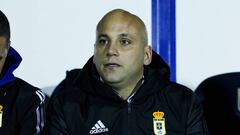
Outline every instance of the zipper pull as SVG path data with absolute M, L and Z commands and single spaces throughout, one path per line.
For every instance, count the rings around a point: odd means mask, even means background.
M 130 96 L 127 100 L 128 114 L 132 113 L 131 112 L 131 109 L 132 105 L 131 107 L 132 99 L 133 95 L 134 97 L 134 94 Z

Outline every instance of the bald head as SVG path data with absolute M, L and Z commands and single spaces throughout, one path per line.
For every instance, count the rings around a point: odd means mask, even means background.
M 143 21 L 137 16 L 129 12 L 122 9 L 116 9 L 107 13 L 99 22 L 97 26 L 97 34 L 102 29 L 110 24 L 114 24 L 114 22 L 118 22 L 127 23 L 127 26 L 130 27 L 135 27 L 140 30 L 139 31 L 140 36 L 142 36 L 141 39 L 143 39 L 144 44 L 147 45 L 148 43 L 148 37 L 146 27 Z

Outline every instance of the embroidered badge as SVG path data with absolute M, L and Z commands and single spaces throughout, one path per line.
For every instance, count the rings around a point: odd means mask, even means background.
M 2 126 L 2 121 L 3 111 L 3 107 L 4 106 L 0 105 L 0 129 Z
M 154 112 L 153 115 L 154 119 L 153 117 L 153 126 L 154 134 L 157 135 L 166 135 L 165 122 L 165 118 L 163 118 L 164 116 L 164 112 L 161 112 L 157 111 L 159 112 Z

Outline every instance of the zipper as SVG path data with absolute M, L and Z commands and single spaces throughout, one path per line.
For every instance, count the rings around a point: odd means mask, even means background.
M 131 103 L 128 103 L 128 114 L 132 113 L 131 112 Z
M 131 105 L 132 101 L 132 97 L 135 95 L 133 94 L 130 96 L 129 97 L 127 100 L 127 106 L 128 114 L 130 114 L 132 109 L 131 107 L 133 107 Z
M 127 102 L 127 133 L 128 135 L 132 135 L 131 128 L 132 130 L 131 125 L 131 119 L 132 105 L 132 99 L 135 93 L 133 94 L 132 95 L 128 97 Z

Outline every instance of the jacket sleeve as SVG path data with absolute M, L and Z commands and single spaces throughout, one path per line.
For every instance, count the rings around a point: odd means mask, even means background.
M 64 119 L 64 116 L 61 107 L 62 106 L 59 99 L 58 95 L 61 91 L 62 88 L 64 84 L 64 82 L 61 82 L 60 85 L 58 85 L 54 91 L 54 92 L 50 99 L 47 111 L 47 116 L 45 132 L 46 135 L 69 135 L 68 131 L 67 130 L 67 125 Z
M 190 108 L 187 118 L 188 116 L 187 123 L 187 135 L 209 135 L 207 126 L 204 115 L 203 114 L 203 109 L 201 105 L 197 101 L 196 103 L 196 99 L 194 93 L 190 102 L 189 101 L 190 107 Z
M 24 97 L 22 95 L 22 99 L 24 98 L 27 99 L 28 100 L 21 100 L 19 107 L 17 110 L 19 111 L 18 115 L 19 119 L 19 128 L 18 135 L 43 135 L 43 130 L 45 122 L 44 120 L 45 112 L 46 95 L 40 90 L 36 90 L 34 94 L 35 95 L 26 95 L 25 93 Z M 24 105 L 26 106 L 23 106 Z

